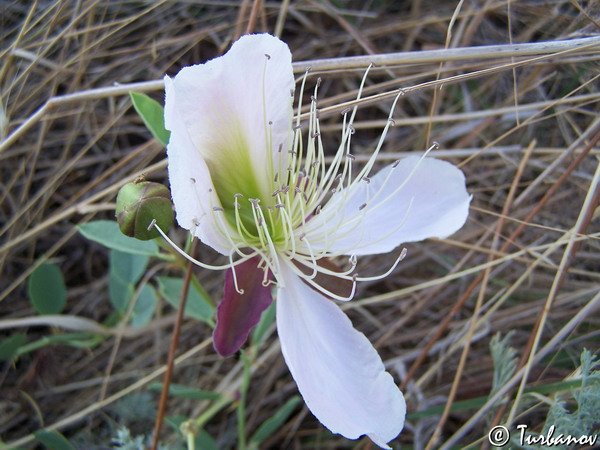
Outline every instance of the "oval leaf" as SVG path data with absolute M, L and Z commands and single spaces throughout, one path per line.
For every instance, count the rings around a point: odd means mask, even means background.
M 27 339 L 26 334 L 18 333 L 3 339 L 0 342 L 0 361 L 11 361 L 17 357 L 19 349 L 26 343 Z
M 165 129 L 164 120 L 164 109 L 159 103 L 151 98 L 146 94 L 134 92 L 130 92 L 130 96 L 135 109 L 142 119 L 147 128 L 158 141 L 165 146 L 168 144 L 170 136 L 170 132 Z
M 63 435 L 56 431 L 51 431 L 43 430 L 34 433 L 35 438 L 43 445 L 47 448 L 53 450 L 75 450 L 75 448 Z
M 192 282 L 187 297 L 185 312 L 186 316 L 208 323 L 213 326 L 212 318 L 214 314 L 214 308 L 209 301 L 196 287 Z M 159 291 L 168 303 L 177 309 L 179 304 L 179 299 L 183 284 L 182 278 L 164 277 L 156 277 L 159 285 Z
M 145 284 L 141 289 L 140 294 L 134 307 L 132 312 L 131 323 L 133 327 L 142 327 L 148 324 L 151 320 L 154 314 L 158 300 L 154 289 L 149 284 Z
M 79 224 L 77 227 L 80 233 L 85 237 L 109 248 L 132 254 L 154 256 L 158 255 L 158 245 L 153 241 L 142 241 L 128 237 L 122 234 L 116 221 L 102 220 Z
M 63 277 L 59 268 L 53 264 L 42 264 L 31 273 L 28 282 L 28 290 L 30 301 L 34 309 L 40 314 L 60 314 L 64 309 L 66 302 L 66 289 Z

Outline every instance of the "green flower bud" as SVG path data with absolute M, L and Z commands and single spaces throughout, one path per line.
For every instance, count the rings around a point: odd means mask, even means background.
M 126 235 L 141 240 L 149 240 L 159 236 L 158 231 L 153 227 L 149 229 L 153 220 L 165 232 L 173 225 L 174 215 L 170 192 L 167 187 L 159 183 L 144 181 L 137 181 L 125 184 L 118 193 L 116 205 L 116 216 L 121 232 Z

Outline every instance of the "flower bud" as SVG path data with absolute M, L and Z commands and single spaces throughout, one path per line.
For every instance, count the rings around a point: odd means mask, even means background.
M 153 220 L 165 232 L 172 226 L 174 215 L 170 192 L 167 187 L 159 183 L 144 181 L 137 181 L 125 184 L 118 193 L 116 205 L 116 216 L 121 232 L 126 235 L 141 240 L 149 240 L 159 236 L 158 231 L 152 227 L 148 229 Z

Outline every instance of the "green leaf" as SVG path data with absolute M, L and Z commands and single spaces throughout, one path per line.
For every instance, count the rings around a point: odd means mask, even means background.
M 216 392 L 202 390 L 194 387 L 171 383 L 169 386 L 169 395 L 176 397 L 198 400 L 209 400 L 218 398 L 222 395 Z M 155 382 L 148 385 L 148 389 L 155 392 L 162 392 L 162 382 Z
M 205 450 L 219 450 L 220 447 L 218 446 L 216 441 L 203 429 L 197 437 L 196 435 L 194 442 L 195 448 Z
M 23 346 L 27 340 L 26 334 L 18 333 L 3 339 L 0 342 L 0 361 L 12 361 L 18 356 L 18 352 L 19 348 Z
M 508 332 L 504 338 L 501 338 L 498 332 L 491 340 L 489 345 L 494 367 L 494 371 L 492 387 L 490 394 L 490 398 L 507 383 L 516 370 L 518 359 L 517 351 L 509 345 L 514 332 Z
M 165 146 L 168 144 L 170 135 L 169 131 L 165 129 L 164 120 L 164 109 L 159 103 L 145 94 L 136 92 L 130 92 L 130 96 L 135 109 L 142 119 L 145 125 L 155 138 Z
M 31 273 L 28 282 L 28 290 L 30 302 L 35 310 L 40 314 L 58 314 L 62 312 L 66 303 L 66 289 L 63 277 L 59 268 L 53 264 L 42 264 Z
M 108 286 L 109 294 L 109 299 L 115 310 L 119 312 L 121 318 L 127 309 L 129 301 L 134 294 L 135 286 L 132 284 L 122 280 L 117 272 L 110 271 L 109 276 L 109 282 Z
M 85 237 L 102 245 L 111 249 L 118 250 L 125 253 L 141 255 L 154 256 L 158 256 L 158 245 L 153 241 L 142 241 L 128 237 L 122 234 L 116 221 L 102 220 L 79 224 L 77 227 L 80 233 Z
M 580 389 L 570 392 L 577 404 L 576 410 L 573 405 L 567 405 L 566 398 L 557 397 L 548 412 L 542 433 L 543 437 L 551 434 L 550 429 L 555 429 L 556 435 L 572 436 L 576 437 L 590 435 L 600 421 L 600 370 L 594 370 L 600 363 L 588 350 L 584 349 L 580 355 L 581 364 L 580 368 L 582 384 Z M 560 445 L 555 448 L 565 449 L 570 447 Z
M 128 283 L 135 284 L 138 282 L 145 271 L 149 260 L 149 256 L 125 253 L 115 250 L 111 250 L 109 259 L 110 267 L 110 272 L 113 272 L 118 275 L 121 280 Z
M 270 306 L 262 313 L 260 321 L 254 329 L 252 333 L 252 341 L 254 345 L 259 345 L 263 342 L 266 337 L 266 333 L 274 322 L 276 313 L 276 302 L 272 302 Z
M 109 273 L 109 297 L 112 304 L 116 310 L 123 312 L 126 310 L 135 289 L 135 285 L 139 280 L 146 269 L 149 260 L 149 256 L 124 253 L 113 249 L 110 253 L 109 262 L 110 266 Z
M 214 308 L 210 302 L 196 287 L 192 282 L 188 292 L 185 310 L 185 315 L 192 318 L 208 323 L 213 326 L 212 318 L 214 314 Z M 180 295 L 183 285 L 183 280 L 179 278 L 165 277 L 156 277 L 159 286 L 159 290 L 162 296 L 174 307 L 178 308 Z
M 250 448 L 256 448 L 282 426 L 292 413 L 301 400 L 299 396 L 293 396 L 270 418 L 263 422 L 256 432 L 254 434 L 250 440 Z
M 140 294 L 134 307 L 132 312 L 131 323 L 133 327 L 142 327 L 148 324 L 153 317 L 158 300 L 154 289 L 149 284 L 145 284 L 140 290 Z
M 56 431 L 51 431 L 43 430 L 34 433 L 35 438 L 43 445 L 49 449 L 54 450 L 75 450 L 75 448 L 63 435 Z

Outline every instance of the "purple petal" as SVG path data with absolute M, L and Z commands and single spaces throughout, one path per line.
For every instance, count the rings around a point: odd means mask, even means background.
M 257 256 L 235 266 L 235 271 L 238 287 L 244 294 L 239 294 L 235 288 L 233 272 L 231 268 L 226 271 L 224 291 L 224 299 L 218 304 L 216 327 L 213 334 L 213 344 L 217 352 L 223 356 L 229 356 L 237 352 L 246 341 L 251 330 L 259 321 L 262 313 L 272 302 L 271 286 L 263 286 L 264 271 L 257 267 L 261 258 Z

